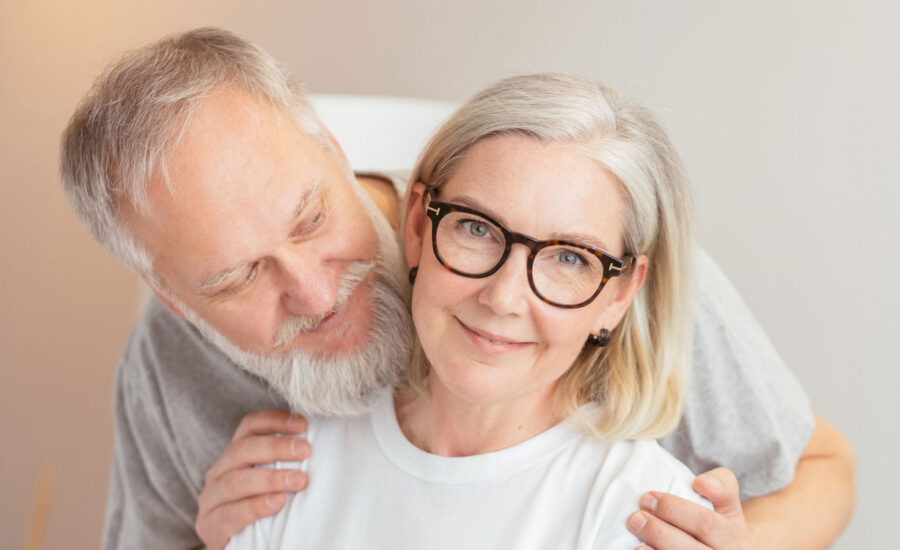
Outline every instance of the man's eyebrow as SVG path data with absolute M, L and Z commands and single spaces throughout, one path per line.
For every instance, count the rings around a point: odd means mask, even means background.
M 208 277 L 206 281 L 198 288 L 197 293 L 203 295 L 211 295 L 217 293 L 217 287 L 234 275 L 247 267 L 252 262 L 246 261 L 231 267 L 226 268 L 215 273 Z M 293 211 L 291 219 L 293 221 L 300 217 L 312 198 L 318 191 L 322 180 L 316 180 L 306 191 L 301 197 Z
M 205 295 L 212 295 L 217 291 L 217 287 L 227 280 L 235 274 L 246 267 L 247 261 L 240 264 L 220 271 L 210 276 L 207 280 L 197 291 L 198 294 Z
M 560 240 L 585 245 L 608 253 L 609 248 L 602 240 L 594 236 L 582 233 L 574 232 L 555 232 L 550 235 L 551 239 L 539 239 L 542 240 Z M 483 212 L 501 223 L 512 231 L 516 231 L 516 228 L 510 228 L 508 222 L 499 214 L 486 206 L 466 195 L 461 195 L 453 198 L 451 202 L 465 206 Z

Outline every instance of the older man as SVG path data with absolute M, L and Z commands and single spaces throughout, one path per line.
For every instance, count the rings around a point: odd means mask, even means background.
M 97 240 L 144 279 L 156 293 L 125 347 L 116 378 L 116 445 L 105 534 L 106 547 L 221 548 L 233 534 L 256 519 L 275 513 L 284 504 L 284 494 L 305 487 L 304 472 L 268 470 L 255 465 L 306 457 L 311 451 L 305 440 L 275 435 L 302 433 L 306 421 L 282 410 L 288 408 L 308 414 L 353 414 L 365 409 L 373 392 L 394 380 L 412 337 L 398 252 L 389 226 L 362 188 L 390 207 L 396 196 L 389 179 L 353 177 L 337 144 L 319 122 L 300 90 L 269 56 L 250 43 L 219 29 L 199 29 L 163 40 L 129 54 L 101 76 L 70 122 L 63 139 L 61 170 L 68 197 Z M 850 516 L 853 501 L 852 452 L 838 432 L 814 416 L 805 397 L 743 305 L 711 262 L 701 257 L 693 383 L 682 424 L 663 444 L 697 472 L 725 465 L 739 477 L 744 507 L 732 472 L 720 468 L 698 478 L 695 487 L 715 504 L 714 512 L 664 494 L 646 495 L 628 525 L 654 548 L 746 548 L 752 541 L 760 548 L 819 548 L 833 539 Z

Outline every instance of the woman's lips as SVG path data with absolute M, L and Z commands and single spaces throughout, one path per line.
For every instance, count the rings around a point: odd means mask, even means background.
M 503 353 L 522 350 L 532 345 L 532 342 L 523 342 L 510 339 L 504 336 L 494 334 L 468 325 L 456 318 L 467 337 L 473 342 L 477 348 L 489 353 Z

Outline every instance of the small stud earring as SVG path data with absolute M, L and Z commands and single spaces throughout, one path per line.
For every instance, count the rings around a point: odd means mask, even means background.
M 412 267 L 409 271 L 409 281 L 411 285 L 414 284 L 417 275 L 418 269 L 418 267 Z
M 600 335 L 590 334 L 588 338 L 587 343 L 597 347 L 605 347 L 609 343 L 610 339 L 610 333 L 608 329 L 604 328 L 600 330 Z

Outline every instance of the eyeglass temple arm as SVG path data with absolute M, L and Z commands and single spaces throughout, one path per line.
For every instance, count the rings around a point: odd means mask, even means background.
M 621 262 L 624 264 L 620 267 L 615 265 L 610 265 L 609 270 L 616 275 L 626 272 L 631 269 L 634 264 L 635 258 L 634 256 L 630 256 Z

